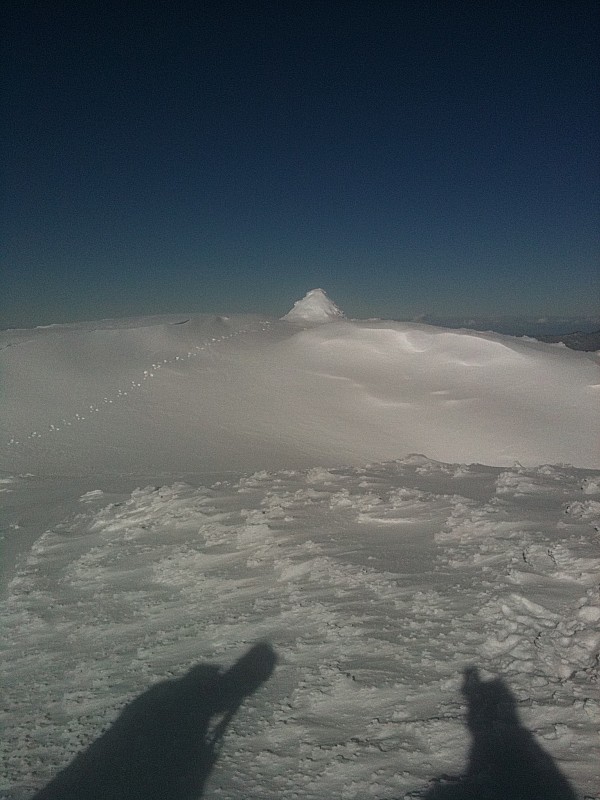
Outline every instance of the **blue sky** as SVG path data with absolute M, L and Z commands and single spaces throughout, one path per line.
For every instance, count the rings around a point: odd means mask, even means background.
M 598 11 L 595 3 L 350 2 L 260 3 L 168 3 L 157 10 L 144 3 L 50 3 L 13 3 L 9 10 L 3 69 L 3 131 L 4 193 L 0 251 L 6 278 L 0 309 L 1 327 L 178 311 L 257 311 L 282 314 L 307 290 L 321 285 L 350 315 L 404 317 L 426 314 L 441 317 L 518 315 L 529 318 L 552 315 L 575 319 L 599 313 L 599 205 Z

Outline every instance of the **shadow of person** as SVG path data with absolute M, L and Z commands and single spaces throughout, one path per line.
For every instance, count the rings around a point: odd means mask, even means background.
M 521 725 L 518 717 L 516 699 L 501 678 L 485 682 L 480 679 L 477 669 L 472 667 L 465 670 L 462 690 L 468 704 L 467 724 L 473 740 L 466 775 L 458 779 L 439 778 L 422 797 L 426 800 L 577 800 L 575 793 L 552 759 L 536 741 L 532 734 Z
M 162 682 L 150 688 L 127 705 L 111 727 L 80 754 L 44 788 L 35 795 L 33 800 L 182 800 L 196 800 L 202 796 L 206 781 L 217 758 L 221 741 L 228 725 L 245 698 L 255 692 L 272 674 L 277 659 L 273 650 L 267 643 L 259 643 L 253 647 L 226 672 L 214 665 L 197 665 L 181 678 Z

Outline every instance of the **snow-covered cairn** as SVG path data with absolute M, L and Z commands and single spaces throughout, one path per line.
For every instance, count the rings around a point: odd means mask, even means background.
M 300 300 L 295 302 L 293 308 L 281 318 L 286 321 L 305 323 L 325 323 L 344 318 L 344 314 L 328 297 L 324 290 L 317 288 L 307 292 L 307 294 Z

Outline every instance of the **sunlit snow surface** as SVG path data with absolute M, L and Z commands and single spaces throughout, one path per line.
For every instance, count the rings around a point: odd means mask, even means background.
M 205 796 L 228 798 L 400 798 L 442 774 L 460 774 L 470 746 L 460 689 L 465 666 L 478 666 L 484 677 L 501 676 L 517 698 L 522 721 L 582 795 L 598 792 L 598 653 L 600 649 L 600 484 L 597 411 L 600 381 L 597 357 L 539 343 L 400 323 L 336 321 L 314 327 L 252 317 L 215 318 L 198 316 L 0 332 L 3 391 L 0 450 L 4 561 L 1 680 L 3 688 L 2 798 L 28 798 L 110 723 L 124 704 L 158 680 L 183 673 L 198 662 L 231 664 L 256 640 L 270 641 L 280 660 L 273 676 L 241 709 L 229 729 Z

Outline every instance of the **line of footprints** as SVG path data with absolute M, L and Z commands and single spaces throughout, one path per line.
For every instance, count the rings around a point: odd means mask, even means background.
M 193 350 L 189 351 L 184 355 L 179 355 L 153 363 L 148 369 L 144 369 L 142 375 L 136 380 L 131 380 L 128 389 L 118 389 L 116 394 L 104 396 L 101 402 L 90 404 L 86 410 L 78 412 L 67 418 L 63 418 L 59 423 L 51 423 L 43 430 L 35 430 L 23 437 L 12 436 L 7 442 L 7 446 L 17 446 L 29 441 L 40 439 L 58 432 L 63 428 L 70 427 L 84 421 L 96 413 L 100 413 L 103 406 L 109 406 L 128 396 L 132 392 L 142 387 L 143 383 L 155 377 L 156 372 L 166 365 L 178 362 L 183 362 L 198 356 L 203 352 L 208 350 L 211 346 L 249 332 L 251 329 L 241 329 L 229 334 L 208 339 L 201 345 L 195 346 Z M 266 331 L 270 323 L 265 321 L 261 324 L 260 331 Z

